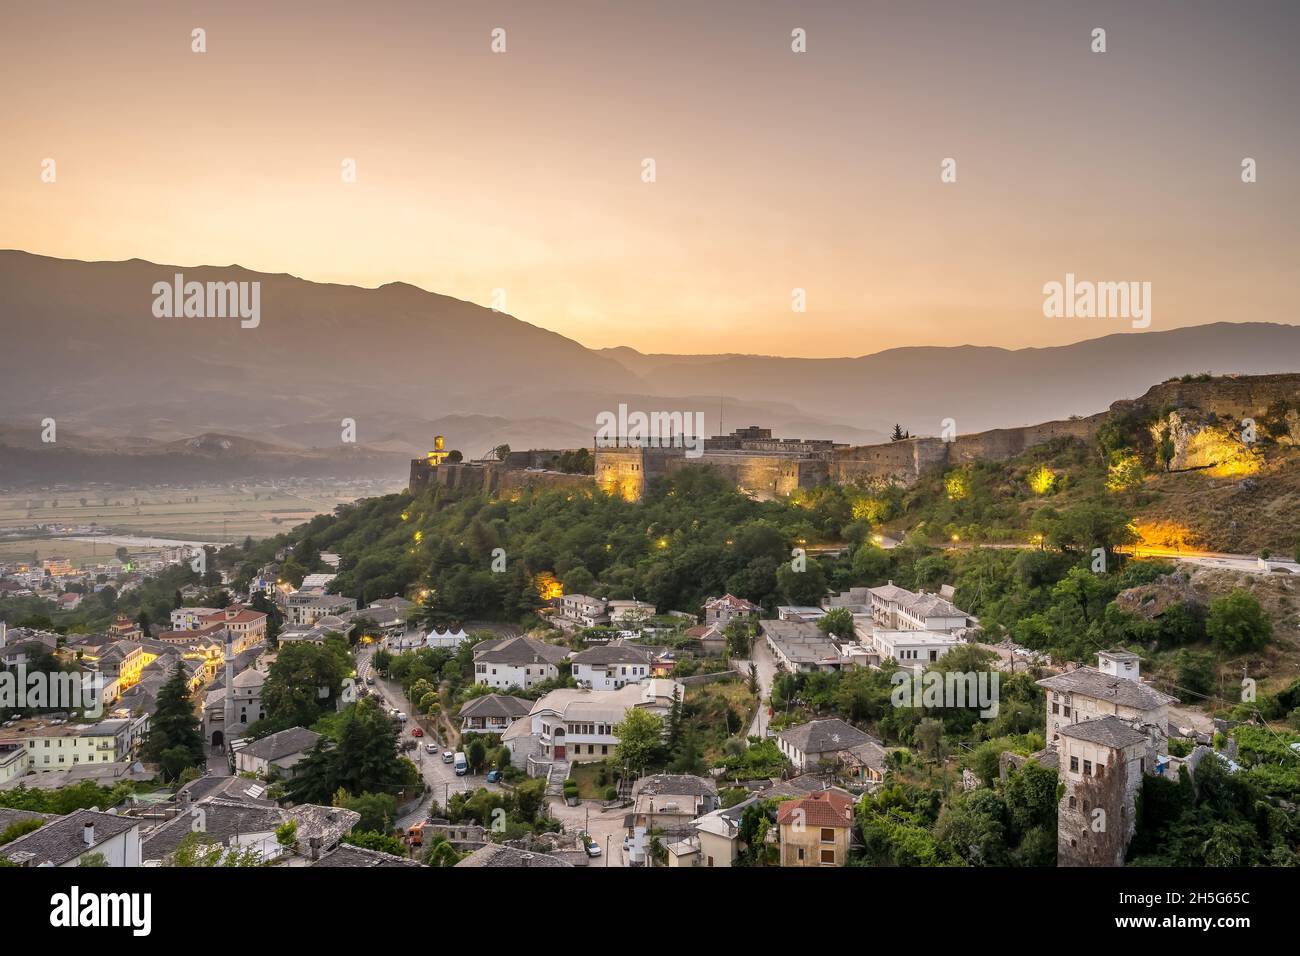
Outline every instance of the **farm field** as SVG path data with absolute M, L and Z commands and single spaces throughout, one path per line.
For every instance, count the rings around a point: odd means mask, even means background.
M 258 484 L 148 487 L 131 488 L 69 487 L 43 493 L 0 493 L 0 560 L 44 558 L 56 554 L 70 558 L 75 564 L 112 555 L 116 547 L 108 542 L 76 541 L 61 535 L 23 534 L 38 525 L 56 525 L 119 534 L 222 543 L 242 541 L 246 537 L 262 538 L 286 531 L 318 514 L 332 511 L 336 505 L 365 497 L 400 490 L 391 482 L 369 480 L 339 483 L 302 481 Z M 19 533 L 10 538 L 6 531 Z

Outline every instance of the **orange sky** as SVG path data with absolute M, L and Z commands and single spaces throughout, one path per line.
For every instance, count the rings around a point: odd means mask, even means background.
M 1297 200 L 1300 3 L 1248 4 L 1155 0 L 1145 3 L 726 3 L 90 3 L 8 4 L 0 14 L 0 129 L 0 246 L 62 257 L 223 264 L 371 286 L 397 279 L 484 304 L 502 287 L 509 313 L 594 346 L 629 345 L 644 351 L 854 355 L 910 344 L 1050 345 L 1129 329 L 1125 322 L 1042 317 L 1042 284 L 1065 277 L 1152 282 L 1154 330 L 1213 321 L 1296 321 Z M 939 161 L 957 158 L 958 183 L 940 183 Z M 1259 183 L 1240 183 L 1244 156 L 1259 161 Z M 1088 51 L 1092 27 L 1107 28 L 1107 53 Z M 206 29 L 208 53 L 190 53 L 191 28 Z M 790 52 L 792 28 L 807 29 L 808 53 Z M 490 30 L 507 29 L 507 53 L 490 52 Z M 791 313 L 793 287 L 807 289 L 808 313 Z M 357 159 L 358 183 L 341 182 L 343 158 Z M 56 159 L 58 182 L 41 183 L 41 160 Z M 656 159 L 658 182 L 641 182 L 642 158 Z

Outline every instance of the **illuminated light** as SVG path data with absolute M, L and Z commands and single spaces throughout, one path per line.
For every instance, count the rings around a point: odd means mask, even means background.
M 1196 549 L 1196 535 L 1187 525 L 1175 521 L 1160 519 L 1140 519 L 1128 525 L 1137 540 L 1135 547 L 1139 549 L 1170 549 L 1181 551 Z
M 1140 484 L 1144 478 L 1144 471 L 1138 454 L 1118 454 L 1109 466 L 1106 484 L 1107 489 L 1113 492 L 1118 492 L 1126 490 Z
M 534 584 L 540 597 L 544 600 L 554 600 L 564 596 L 563 587 L 551 572 L 542 572 L 534 577 Z
M 413 540 L 417 543 L 420 543 L 422 540 L 422 531 L 416 531 L 413 536 Z
M 656 543 L 660 549 L 664 549 L 668 547 L 668 542 L 666 538 L 662 538 Z
M 1045 465 L 1041 465 L 1029 473 L 1027 481 L 1032 491 L 1038 495 L 1044 495 L 1050 492 L 1056 483 L 1056 474 Z
M 944 481 L 945 491 L 949 500 L 960 500 L 966 498 L 969 493 L 969 478 L 964 472 L 954 471 L 945 477 Z
M 951 541 L 955 543 L 960 541 L 960 538 L 958 534 L 951 534 Z
M 403 511 L 400 516 L 401 520 L 405 521 L 409 520 L 409 512 Z

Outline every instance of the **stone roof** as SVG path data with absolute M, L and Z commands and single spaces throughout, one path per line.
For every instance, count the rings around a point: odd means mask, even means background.
M 699 776 L 680 774 L 656 774 L 640 778 L 633 786 L 633 798 L 643 795 L 679 795 L 700 797 L 717 795 L 717 787 L 713 782 Z
M 274 761 L 298 753 L 310 751 L 322 735 L 301 727 L 295 727 L 266 736 L 246 745 L 241 752 L 255 758 L 270 761 Z
M 779 739 L 805 754 L 835 753 L 850 750 L 872 741 L 871 737 L 838 718 L 831 718 L 812 721 L 784 730 L 777 735 Z
M 516 867 L 523 868 L 546 867 L 573 867 L 572 863 L 549 854 L 530 852 L 497 844 L 489 844 L 471 853 L 455 865 L 459 867 Z
M 207 798 L 191 805 L 190 809 L 153 829 L 145 835 L 142 847 L 142 860 L 161 860 L 176 852 L 186 837 L 192 832 L 198 833 L 199 842 L 228 845 L 235 836 L 272 832 L 287 821 L 285 813 L 277 805 L 219 798 Z
M 557 664 L 567 658 L 569 654 L 568 649 L 526 637 L 521 636 L 481 642 L 474 647 L 474 661 L 516 666 L 541 663 Z
M 1158 691 L 1139 681 L 1109 675 L 1089 666 L 1082 666 L 1074 670 L 1037 681 L 1038 685 L 1052 691 L 1074 694 L 1110 701 L 1116 704 L 1141 710 L 1152 710 L 1177 699 Z
M 191 803 L 211 797 L 267 805 L 274 805 L 275 801 L 265 797 L 269 786 L 258 781 L 238 776 L 225 776 L 209 775 L 195 779 L 177 791 L 178 795 L 187 795 Z
M 465 702 L 457 713 L 461 718 L 470 717 L 497 717 L 518 718 L 528 714 L 533 702 L 511 696 L 498 694 L 488 694 Z
M 13 862 L 23 861 L 28 866 L 54 865 L 60 866 L 87 852 L 93 852 L 98 845 L 138 826 L 140 821 L 132 818 L 90 810 L 80 810 L 58 818 L 42 827 L 0 848 L 0 853 Z M 93 825 L 93 844 L 89 845 L 85 842 L 84 831 L 87 824 Z
M 649 665 L 650 661 L 649 655 L 643 649 L 630 645 L 612 644 L 588 649 L 575 655 L 572 660 L 573 664 L 598 665 L 632 663 Z
M 146 835 L 143 845 L 143 860 L 162 859 L 175 852 L 190 832 L 199 832 L 201 842 L 229 845 L 233 838 L 242 835 L 273 832 L 279 827 L 291 821 L 297 823 L 296 838 L 300 848 L 305 851 L 313 839 L 318 839 L 322 849 L 332 847 L 355 826 L 361 817 L 358 812 L 339 808 L 305 804 L 286 810 L 272 804 L 210 797 L 193 804 L 188 810 L 152 830 Z
M 1085 741 L 1116 749 L 1121 749 L 1147 741 L 1146 737 L 1121 718 L 1114 716 L 1082 721 L 1062 728 L 1058 731 L 1062 736 Z
M 345 844 L 341 844 L 334 850 L 326 854 L 310 865 L 314 867 L 379 868 L 408 867 L 420 867 L 424 865 L 417 861 L 382 852 Z

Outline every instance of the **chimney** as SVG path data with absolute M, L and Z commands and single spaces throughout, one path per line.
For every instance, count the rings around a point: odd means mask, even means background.
M 314 861 L 319 859 L 323 839 L 319 836 L 311 836 L 308 841 L 309 851 L 309 859 Z
M 95 830 L 93 821 L 87 821 L 83 827 L 83 839 L 84 843 L 87 847 L 91 847 L 95 845 Z

